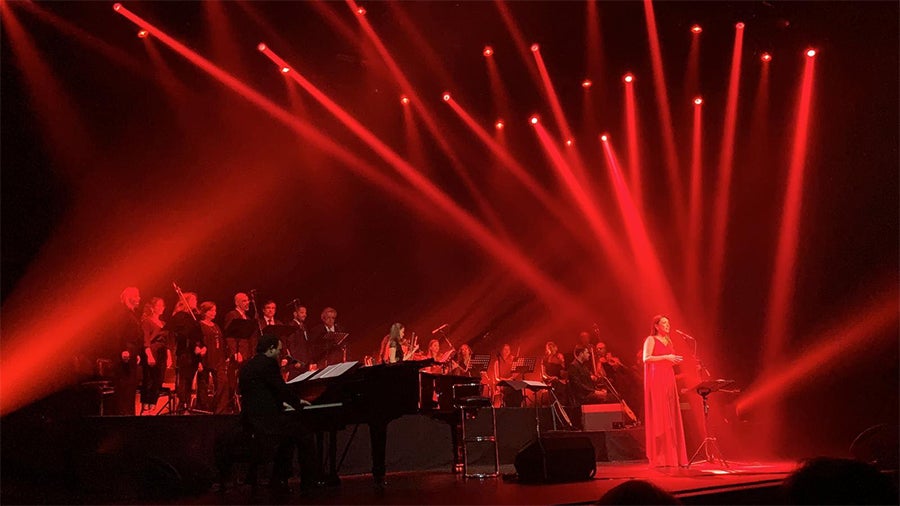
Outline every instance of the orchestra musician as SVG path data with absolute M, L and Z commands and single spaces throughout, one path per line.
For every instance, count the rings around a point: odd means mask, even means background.
M 262 315 L 259 319 L 260 327 L 264 329 L 266 326 L 277 325 L 281 325 L 281 322 L 276 319 L 275 316 L 277 307 L 276 303 L 272 300 L 267 300 L 263 307 Z
M 499 386 L 498 383 L 505 380 L 521 380 L 521 374 L 512 372 L 513 366 L 516 358 L 511 352 L 511 346 L 505 343 L 502 347 L 497 359 L 494 363 L 494 403 L 495 407 L 521 407 L 524 397 L 522 391 L 505 386 Z
M 577 345 L 574 350 L 574 354 L 575 358 L 569 366 L 567 370 L 569 379 L 568 384 L 570 398 L 575 406 L 580 406 L 586 404 L 596 404 L 606 402 L 608 393 L 606 388 L 598 388 L 596 381 L 593 376 L 589 363 L 591 358 L 590 349 L 582 345 Z
M 290 380 L 309 369 L 308 344 L 309 335 L 307 331 L 305 321 L 307 314 L 307 308 L 299 305 L 295 305 L 293 313 L 293 319 L 287 324 L 297 329 L 289 336 L 284 344 L 284 354 L 281 359 L 282 371 L 286 381 Z
M 137 287 L 127 287 L 121 292 L 120 297 L 121 304 L 115 316 L 113 328 L 114 339 L 110 347 L 111 351 L 109 360 L 114 391 L 111 398 L 111 405 L 110 414 L 121 415 L 135 415 L 135 396 L 138 385 L 138 369 L 140 362 L 140 354 L 143 349 L 143 334 L 139 320 L 135 312 L 140 303 L 140 294 Z
M 202 358 L 197 378 L 197 403 L 199 408 L 221 414 L 229 413 L 229 404 L 233 393 L 228 385 L 226 361 L 229 354 L 221 329 L 214 321 L 217 311 L 215 303 L 206 301 L 199 305 L 200 324 L 204 344 L 207 349 L 207 353 Z M 212 396 L 208 395 L 211 390 Z
M 545 345 L 545 353 L 541 363 L 541 377 L 543 381 L 551 387 L 558 398 L 565 398 L 565 392 L 567 377 L 565 359 L 555 342 L 549 340 Z M 549 398 L 547 404 L 551 404 Z
M 197 316 L 197 294 L 192 292 L 183 293 L 183 298 L 176 304 L 172 316 L 164 328 L 174 334 L 176 343 L 176 393 L 178 400 L 177 411 L 182 412 L 187 410 L 190 402 L 194 377 L 196 375 L 201 358 L 206 354 L 207 350 L 203 342 L 203 335 Z
M 432 365 L 424 368 L 420 371 L 437 375 L 442 374 L 444 365 L 441 361 L 442 357 L 440 351 L 440 341 L 437 339 L 430 339 L 424 359 L 432 359 L 436 362 Z
M 391 326 L 386 347 L 386 351 L 382 358 L 385 363 L 394 363 L 413 359 L 414 355 L 418 350 L 418 344 L 415 343 L 416 339 L 414 334 L 413 340 L 413 344 L 404 348 L 405 326 L 401 323 L 397 322 Z
M 451 361 L 451 367 L 450 374 L 456 376 L 474 377 L 474 376 L 471 370 L 471 360 L 474 352 L 468 344 L 464 344 L 460 346 L 457 359 Z
M 155 407 L 158 401 L 165 374 L 166 368 L 171 367 L 172 359 L 171 351 L 166 346 L 166 334 L 163 330 L 164 323 L 160 319 L 165 310 L 165 301 L 159 297 L 154 297 L 144 306 L 141 324 L 143 336 L 144 350 L 142 371 L 143 377 L 141 389 L 141 412 L 150 411 Z
M 327 335 L 333 333 L 345 333 L 346 331 L 344 327 L 336 322 L 337 312 L 333 307 L 326 307 L 321 313 L 322 324 L 317 325 L 310 330 L 310 361 L 317 363 L 319 368 L 323 368 L 329 364 L 338 363 L 343 360 L 343 346 L 334 346 L 335 343 L 329 341 Z
M 237 385 L 237 372 L 243 364 L 244 361 L 249 359 L 253 354 L 255 347 L 253 339 L 244 337 L 235 337 L 230 335 L 226 337 L 226 345 L 229 355 L 226 359 L 226 372 L 229 385 L 229 390 L 232 392 L 236 391 Z M 226 313 L 224 317 L 222 329 L 229 333 L 229 325 L 236 319 L 247 320 L 251 318 L 250 309 L 250 297 L 245 293 L 239 292 L 233 297 L 235 307 Z

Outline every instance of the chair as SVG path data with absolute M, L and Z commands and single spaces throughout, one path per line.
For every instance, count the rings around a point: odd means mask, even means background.
M 473 385 L 463 384 L 452 385 L 452 393 L 454 401 L 454 407 L 459 410 L 461 425 L 461 443 L 463 451 L 463 478 L 480 478 L 495 477 L 500 474 L 499 463 L 499 451 L 497 439 L 496 420 L 496 412 L 490 398 L 477 395 L 464 395 L 471 392 Z M 468 467 L 469 463 L 468 448 L 470 444 L 480 444 L 489 443 L 493 445 L 494 465 L 494 473 L 469 473 Z M 491 419 L 491 434 L 471 434 L 467 427 L 468 422 L 474 420 L 479 416 L 480 408 L 489 408 Z M 464 391 L 468 388 L 469 392 Z

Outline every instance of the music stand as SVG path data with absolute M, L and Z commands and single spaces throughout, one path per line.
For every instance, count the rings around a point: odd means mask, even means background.
M 230 322 L 224 331 L 224 337 L 238 339 L 250 339 L 260 330 L 257 321 L 249 319 L 242 319 L 236 318 Z M 255 350 L 251 350 L 251 352 L 255 352 Z
M 701 451 L 704 451 L 706 463 L 720 462 L 724 467 L 729 468 L 728 464 L 718 446 L 716 437 L 710 437 L 708 428 L 709 408 L 708 397 L 711 393 L 728 388 L 734 384 L 734 380 L 717 379 L 704 381 L 695 386 L 694 389 L 700 397 L 701 395 L 704 415 L 704 440 L 690 459 L 688 466 L 692 465 Z
M 323 347 L 325 351 L 324 358 L 327 359 L 333 350 L 341 348 L 342 352 L 342 362 L 347 362 L 347 345 L 345 344 L 349 334 L 344 332 L 327 332 L 322 338 L 324 344 Z
M 519 357 L 514 360 L 512 366 L 511 373 L 530 373 L 534 371 L 536 363 L 536 357 Z
M 541 390 L 552 390 L 550 386 L 545 383 L 539 381 L 525 380 L 512 380 L 503 380 L 498 382 L 498 386 L 506 386 L 514 389 L 518 391 L 527 390 L 534 392 L 535 399 L 537 396 L 537 392 Z M 541 436 L 539 403 L 535 402 L 536 428 L 537 437 Z M 535 358 L 531 358 L 531 369 L 533 370 Z M 527 358 L 522 359 L 526 361 L 529 359 Z
M 491 358 L 490 355 L 473 355 L 470 360 L 469 364 L 469 371 L 474 373 L 478 373 L 486 371 L 488 369 Z

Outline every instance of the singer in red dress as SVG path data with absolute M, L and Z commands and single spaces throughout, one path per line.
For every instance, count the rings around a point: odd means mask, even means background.
M 661 314 L 653 318 L 652 333 L 646 339 L 643 346 L 646 453 L 651 467 L 671 467 L 688 465 L 678 391 L 673 366 L 681 362 L 683 357 L 675 354 L 669 336 L 670 326 L 669 319 Z

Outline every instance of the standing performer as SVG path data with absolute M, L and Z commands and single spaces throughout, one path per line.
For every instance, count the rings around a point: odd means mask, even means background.
M 144 337 L 143 376 L 141 391 L 141 413 L 152 410 L 157 404 L 166 369 L 170 366 L 172 361 L 171 354 L 166 345 L 166 338 L 167 332 L 163 331 L 163 323 L 160 318 L 165 310 L 165 301 L 159 297 L 153 297 L 144 307 L 141 325 Z
M 334 333 L 344 333 L 347 331 L 340 324 L 336 323 L 337 311 L 331 307 L 326 307 L 322 312 L 320 316 L 322 324 L 316 326 L 309 331 L 310 341 L 310 362 L 316 362 L 320 369 L 330 364 L 339 363 L 343 360 L 343 349 L 346 345 L 337 346 L 329 340 L 328 336 Z
M 497 354 L 497 359 L 494 363 L 494 384 L 496 388 L 493 400 L 495 407 L 521 407 L 524 397 L 522 391 L 505 386 L 496 385 L 501 381 L 508 380 L 521 380 L 521 374 L 512 372 L 513 364 L 517 357 L 511 354 L 511 346 L 508 344 L 503 344 L 501 348 L 501 352 Z
M 138 317 L 135 312 L 140 303 L 140 293 L 136 287 L 127 287 L 122 291 L 120 298 L 122 305 L 118 310 L 114 324 L 114 342 L 112 347 L 115 351 L 110 358 L 114 391 L 111 400 L 110 414 L 119 415 L 135 415 L 135 396 L 139 382 L 137 373 L 140 362 L 140 353 L 143 348 L 143 335 Z
M 183 293 L 183 299 L 176 304 L 173 314 L 165 328 L 175 334 L 176 348 L 176 392 L 178 400 L 177 411 L 183 412 L 188 409 L 191 398 L 193 380 L 198 368 L 201 358 L 205 355 L 207 350 L 203 342 L 203 335 L 197 316 L 197 294 L 192 292 Z
M 651 467 L 671 467 L 688 465 L 678 390 L 676 384 L 673 366 L 682 362 L 683 356 L 674 354 L 671 340 L 669 336 L 670 326 L 669 319 L 661 314 L 653 317 L 652 334 L 646 338 L 643 346 L 646 453 Z
M 234 394 L 229 387 L 226 372 L 226 360 L 228 353 L 222 331 L 214 321 L 217 311 L 216 304 L 208 300 L 199 305 L 200 325 L 203 336 L 203 343 L 208 351 L 201 361 L 202 371 L 197 377 L 197 402 L 199 409 L 211 411 L 217 414 L 224 414 L 229 412 L 229 405 Z

